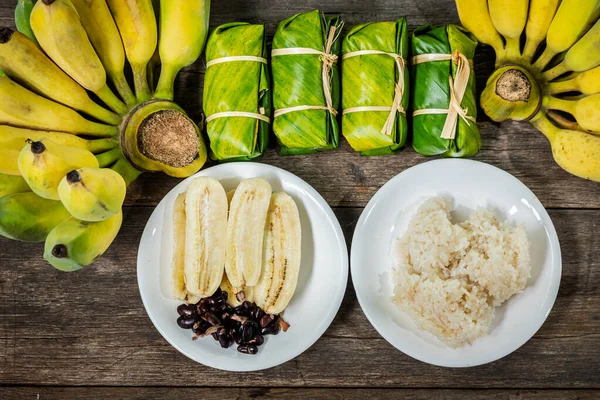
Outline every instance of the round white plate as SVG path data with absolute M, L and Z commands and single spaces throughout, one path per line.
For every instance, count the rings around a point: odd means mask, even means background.
M 533 193 L 515 177 L 491 165 L 469 160 L 443 159 L 424 163 L 404 171 L 385 184 L 370 201 L 359 219 L 353 238 L 351 253 L 351 272 L 359 303 L 370 322 L 387 341 L 399 350 L 416 359 L 439 366 L 454 367 L 475 366 L 494 361 L 511 353 L 528 341 L 543 324 L 552 307 L 558 292 L 562 268 L 560 248 L 555 228 L 545 209 Z M 409 316 L 397 308 L 391 301 L 393 290 L 391 274 L 393 264 L 392 249 L 394 241 L 404 233 L 412 216 L 426 199 L 435 196 L 446 196 L 453 199 L 454 215 L 458 220 L 466 219 L 471 212 L 479 207 L 491 208 L 501 221 L 507 220 L 512 224 L 525 224 L 529 238 L 532 268 L 531 276 L 525 289 L 497 308 L 490 332 L 477 340 L 470 346 L 454 349 L 447 346 L 433 335 L 419 330 Z
M 316 342 L 329 326 L 339 309 L 346 287 L 348 275 L 348 255 L 343 233 L 335 215 L 324 199 L 308 184 L 293 174 L 269 165 L 245 162 L 222 164 L 202 171 L 183 181 L 170 191 L 154 210 L 143 233 L 138 254 L 137 274 L 140 293 L 148 315 L 157 329 L 168 342 L 186 356 L 200 363 L 215 368 L 232 371 L 253 371 L 274 367 L 298 356 Z M 241 180 L 253 177 L 262 177 L 268 180 L 275 191 L 284 191 L 294 198 L 299 210 L 302 229 L 302 249 L 300 274 L 295 295 L 283 315 L 291 327 L 287 332 L 267 336 L 257 355 L 247 355 L 237 352 L 235 346 L 223 350 L 213 338 L 202 338 L 192 342 L 192 331 L 179 328 L 176 322 L 178 315 L 175 308 L 182 302 L 174 299 L 170 287 L 170 273 L 173 245 L 172 211 L 175 198 L 186 189 L 195 176 L 210 176 L 220 180 L 226 191 L 234 189 Z

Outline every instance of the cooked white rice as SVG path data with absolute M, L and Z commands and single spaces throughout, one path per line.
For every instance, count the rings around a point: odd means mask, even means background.
M 477 210 L 463 224 L 453 224 L 450 215 L 451 200 L 447 198 L 431 198 L 422 205 L 412 219 L 404 236 L 395 242 L 394 302 L 410 315 L 420 329 L 430 332 L 451 347 L 459 347 L 469 344 L 489 331 L 494 315 L 494 309 L 514 294 L 523 290 L 530 275 L 529 243 L 524 227 L 511 228 L 507 223 L 500 223 L 490 211 L 483 209 Z

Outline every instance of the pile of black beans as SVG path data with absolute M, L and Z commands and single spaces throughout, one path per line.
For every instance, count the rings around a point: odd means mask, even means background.
M 228 348 L 235 343 L 239 352 L 246 354 L 256 354 L 259 346 L 264 343 L 264 336 L 269 334 L 274 335 L 278 334 L 281 330 L 286 331 L 289 326 L 281 317 L 267 314 L 255 304 L 245 300 L 240 306 L 233 307 L 227 303 L 228 293 L 219 289 L 210 297 L 201 299 L 197 304 L 182 304 L 177 307 L 178 316 L 177 323 L 182 329 L 191 329 L 195 335 L 193 339 L 210 335 L 224 348 Z

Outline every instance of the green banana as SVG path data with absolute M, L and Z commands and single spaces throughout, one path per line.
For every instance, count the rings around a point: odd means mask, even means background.
M 57 226 L 64 221 L 70 218 L 70 214 L 60 201 L 56 201 L 43 198 L 32 192 L 10 194 L 0 198 L 0 235 L 10 239 L 31 242 L 39 242 L 44 241 L 49 233 Z
M 37 43 L 35 36 L 31 28 L 30 21 L 30 16 L 31 12 L 37 1 L 38 0 L 18 0 L 17 5 L 15 9 L 15 23 L 17 30 L 27 36 L 31 39 Z
M 160 0 L 160 32 L 159 49 L 161 64 L 161 72 L 157 88 L 154 97 L 164 99 L 173 100 L 174 80 L 181 69 L 192 64 L 200 55 L 204 47 L 208 33 L 210 10 L 210 0 L 190 0 L 183 2 L 168 0 Z M 177 46 L 172 45 L 177 42 Z
M 20 176 L 3 174 L 0 174 L 0 198 L 11 194 L 20 193 L 30 192 L 31 190 L 28 185 L 26 181 Z
M 91 222 L 81 221 L 73 217 L 68 219 L 57 226 L 48 234 L 45 244 L 44 258 L 52 265 L 59 270 L 68 272 L 78 270 L 92 263 L 106 251 L 117 235 L 122 223 L 122 211 L 105 220 L 97 222 Z

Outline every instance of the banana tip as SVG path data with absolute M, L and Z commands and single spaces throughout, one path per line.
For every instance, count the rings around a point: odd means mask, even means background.
M 54 3 L 57 0 L 42 0 L 42 3 L 46 5 L 50 5 Z
M 59 245 L 55 245 L 52 249 L 52 255 L 56 258 L 66 258 L 68 255 L 68 251 L 66 246 L 62 244 L 57 244 Z
M 11 39 L 14 32 L 12 29 L 8 28 L 0 28 L 0 44 L 2 44 L 6 43 Z

